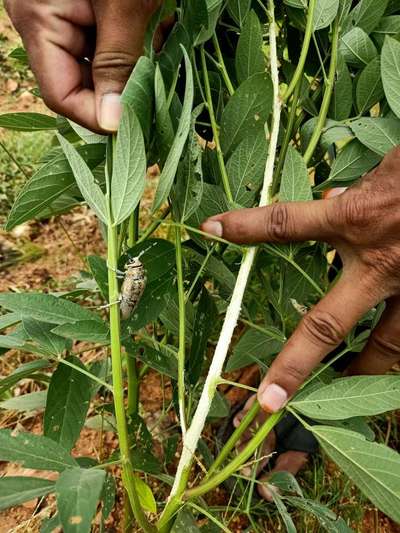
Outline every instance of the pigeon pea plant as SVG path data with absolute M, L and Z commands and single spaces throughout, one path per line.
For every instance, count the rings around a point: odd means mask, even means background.
M 30 219 L 42 219 L 86 202 L 97 216 L 107 243 L 107 258 L 90 256 L 77 288 L 69 293 L 1 293 L 0 304 L 7 312 L 0 316 L 0 347 L 25 351 L 36 356 L 0 382 L 3 398 L 25 377 L 43 384 L 42 392 L 3 401 L 2 408 L 32 409 L 44 404 L 43 435 L 0 430 L 0 460 L 19 462 L 26 468 L 59 472 L 56 481 L 31 477 L 5 477 L 0 480 L 1 509 L 55 492 L 58 512 L 42 527 L 44 532 L 61 525 L 65 532 L 88 532 L 100 505 L 102 525 L 113 508 L 115 495 L 114 467 L 120 472 L 127 501 L 126 519 L 133 515 L 140 531 L 229 531 L 226 514 L 208 506 L 203 497 L 221 484 L 237 478 L 232 502 L 248 493 L 250 504 L 256 479 L 237 476 L 243 464 L 257 461 L 260 444 L 288 410 L 316 436 L 323 450 L 380 510 L 400 522 L 400 455 L 375 440 L 368 418 L 400 407 L 400 376 L 338 378 L 331 366 L 334 361 L 361 350 L 382 309 L 367 314 L 328 363 L 321 365 L 283 411 L 270 416 L 240 453 L 234 447 L 259 410 L 256 403 L 222 448 L 202 437 L 209 421 L 229 416 L 229 409 L 217 387 L 230 382 L 221 375 L 257 363 L 264 372 L 300 319 L 302 313 L 328 290 L 338 271 L 328 259 L 328 246 L 320 243 L 250 247 L 232 245 L 221 239 L 207 240 L 198 227 L 202 220 L 221 211 L 273 202 L 309 200 L 334 186 L 351 184 L 376 165 L 394 145 L 400 144 L 400 9 L 396 0 L 286 0 L 275 7 L 273 0 L 186 0 L 176 3 L 172 0 L 165 2 L 148 29 L 144 56 L 138 61 L 123 94 L 124 111 L 118 134 L 105 139 L 63 119 L 28 113 L 1 115 L 0 126 L 23 131 L 58 129 L 57 142 L 37 172 L 26 182 L 7 219 L 7 231 Z M 139 398 L 140 381 L 150 368 L 172 383 L 173 397 L 162 416 L 173 410 L 179 422 L 179 431 L 166 427 L 162 441 L 164 468 L 152 450 L 152 439 Z M 346 522 L 319 502 L 306 499 L 293 477 L 283 474 L 270 480 L 281 489 L 273 497 L 283 523 L 289 532 L 297 530 L 287 508 L 310 512 L 327 531 L 350 531 Z M 116 430 L 120 450 L 102 462 L 70 454 L 85 423 L 92 428 Z M 140 302 L 126 320 L 121 320 L 119 307 L 120 277 L 128 260 L 139 256 L 147 273 L 147 284 Z M 146 181 L 146 169 L 156 162 L 161 169 L 150 221 L 139 229 L 140 204 Z M 152 36 L 160 20 L 175 12 L 176 22 L 159 55 L 152 50 Z M 102 347 L 103 359 L 90 365 L 83 364 L 75 340 Z M 147 480 L 153 477 L 163 486 L 157 502 Z M 168 475 L 177 450 L 181 450 L 175 477 Z M 257 518 L 246 508 L 252 531 L 258 531 Z M 108 311 L 98 311 L 100 298 L 108 302 Z M 156 238 L 154 234 L 160 227 L 169 238 Z M 208 522 L 201 528 L 195 522 L 199 517 Z M 12 55 L 24 59 L 22 49 Z

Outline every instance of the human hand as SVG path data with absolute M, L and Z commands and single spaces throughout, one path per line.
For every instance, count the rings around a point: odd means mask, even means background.
M 29 56 L 31 67 L 38 81 L 41 93 L 45 102 L 50 109 L 94 131 L 117 131 L 121 112 L 120 95 L 138 58 L 142 54 L 146 29 L 151 17 L 160 4 L 160 0 L 45 0 L 34 2 L 30 0 L 5 0 L 5 6 L 16 29 L 20 33 Z M 93 59 L 92 63 L 83 60 L 85 58 Z
M 267 242 L 282 243 L 294 241 L 319 240 L 331 244 L 340 254 L 343 264 L 343 273 L 333 288 L 313 309 L 308 312 L 271 366 L 258 391 L 258 400 L 265 411 L 274 412 L 282 408 L 321 360 L 339 344 L 362 316 L 381 301 L 387 299 L 387 306 L 379 324 L 373 332 L 364 350 L 356 357 L 347 370 L 348 374 L 382 374 L 389 370 L 400 358 L 400 146 L 389 153 L 381 164 L 358 183 L 341 195 L 325 200 L 307 202 L 279 203 L 263 208 L 245 209 L 224 213 L 210 218 L 202 224 L 202 230 L 236 243 L 252 243 Z

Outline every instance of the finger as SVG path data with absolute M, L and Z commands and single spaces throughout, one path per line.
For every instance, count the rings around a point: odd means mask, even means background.
M 56 4 L 48 6 L 40 18 L 34 10 L 40 7 L 32 7 L 33 13 L 29 12 L 17 19 L 17 25 L 28 51 L 31 66 L 36 76 L 43 99 L 50 109 L 94 130 L 97 125 L 94 102 L 94 94 L 85 87 L 82 68 L 77 59 L 88 54 L 87 27 L 94 23 L 94 16 L 89 2 L 71 0 L 67 5 Z M 33 20 L 33 24 L 28 24 L 26 18 L 29 14 Z
M 317 240 L 329 240 L 334 231 L 330 219 L 334 211 L 333 205 L 336 199 L 305 202 L 277 203 L 267 207 L 248 209 L 243 209 L 227 212 L 207 219 L 200 227 L 203 231 L 239 244 L 247 243 L 270 242 L 280 243 L 294 241 Z
M 31 56 L 31 65 L 38 81 L 43 99 L 50 109 L 92 130 L 98 130 L 94 93 L 84 85 L 83 73 L 81 66 L 73 56 L 63 48 L 48 42 L 42 42 Z
M 378 325 L 372 333 L 364 349 L 354 360 L 346 371 L 346 375 L 360 375 L 364 374 L 375 375 L 383 374 L 390 370 L 400 359 L 400 296 L 388 299 L 386 308 Z
M 117 131 L 121 114 L 120 96 L 136 62 L 143 52 L 145 33 L 151 17 L 159 5 L 158 0 L 120 0 L 116 1 L 102 0 L 92 0 L 97 24 L 97 35 L 96 50 L 93 65 L 93 78 L 96 96 L 96 110 L 99 124 L 105 131 Z
M 367 311 L 379 302 L 381 295 L 374 293 L 368 280 L 359 272 L 344 272 L 341 278 L 329 293 L 310 311 L 305 315 L 297 328 L 271 366 L 258 391 L 258 400 L 263 409 L 268 412 L 275 412 L 282 408 L 288 400 L 309 375 L 316 365 L 330 352 L 339 345 L 350 330 Z M 361 280 L 356 284 L 355 279 Z

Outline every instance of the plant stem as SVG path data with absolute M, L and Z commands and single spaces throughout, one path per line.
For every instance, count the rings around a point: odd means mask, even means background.
M 283 411 L 279 411 L 279 412 L 272 414 L 266 421 L 242 452 L 237 455 L 226 467 L 213 477 L 194 488 L 186 491 L 185 498 L 193 498 L 201 496 L 217 487 L 238 470 L 253 454 L 256 450 L 263 442 L 270 432 L 279 421 L 283 415 Z
M 317 0 L 310 0 L 308 9 L 306 29 L 299 61 L 292 79 L 283 97 L 283 101 L 286 102 L 290 97 L 293 93 L 299 81 L 303 75 L 304 68 L 308 53 L 313 32 L 315 7 Z
M 182 245 L 181 241 L 182 237 L 181 228 L 178 226 L 175 227 L 175 243 L 176 257 L 177 279 L 178 294 L 179 314 L 179 338 L 178 361 L 178 390 L 179 412 L 181 429 L 183 437 L 185 437 L 186 431 L 185 402 L 185 330 L 186 314 L 185 297 L 183 271 L 182 256 Z
M 127 367 L 128 389 L 128 398 L 127 413 L 129 417 L 138 413 L 139 403 L 139 390 L 140 380 L 138 375 L 137 364 L 135 357 L 132 354 L 127 356 L 126 363 Z M 128 238 L 127 242 L 128 248 L 134 247 L 138 239 L 139 227 L 139 204 L 129 219 L 128 234 Z
M 216 33 L 214 33 L 212 39 L 214 45 L 218 60 L 218 67 L 221 73 L 224 80 L 226 86 L 231 97 L 234 94 L 235 90 L 228 74 L 224 60 Z
M 333 28 L 332 48 L 329 72 L 323 99 L 317 123 L 308 146 L 304 155 L 304 159 L 307 165 L 309 164 L 315 150 L 318 145 L 323 128 L 324 128 L 331 101 L 334 87 L 335 76 L 336 72 L 338 55 L 339 29 L 339 21 L 336 17 Z
M 201 47 L 201 58 L 206 98 L 207 106 L 209 113 L 217 155 L 222 180 L 225 193 L 227 198 L 230 203 L 233 203 L 233 198 L 227 173 L 223 154 L 220 143 L 218 127 L 216 121 L 212 99 L 211 89 L 209 79 L 205 55 L 204 47 Z
M 170 212 L 170 207 L 168 206 L 161 213 L 159 218 L 155 220 L 148 226 L 144 232 L 140 237 L 137 242 L 137 244 L 143 242 L 149 238 L 158 228 L 168 216 Z
M 210 478 L 213 473 L 221 466 L 243 434 L 259 412 L 260 410 L 260 405 L 256 400 L 239 425 L 232 434 L 222 449 L 218 456 L 214 462 L 208 470 L 207 476 L 205 478 L 206 480 Z
M 133 470 L 130 459 L 130 448 L 124 401 L 124 390 L 121 345 L 119 305 L 113 303 L 119 300 L 119 290 L 117 277 L 118 261 L 118 248 L 117 229 L 113 222 L 110 199 L 110 179 L 111 169 L 108 167 L 107 176 L 108 224 L 107 254 L 108 264 L 109 302 L 112 304 L 110 308 L 110 329 L 113 387 L 113 395 L 115 415 L 122 465 L 122 478 L 124 487 L 127 493 L 136 520 L 145 533 L 151 533 L 156 530 L 148 521 L 142 508 L 136 491 Z M 115 146 L 115 139 L 112 139 L 112 150 Z
M 296 86 L 293 96 L 289 117 L 288 123 L 286 129 L 284 139 L 281 148 L 278 161 L 276 167 L 272 189 L 272 195 L 275 195 L 278 191 L 279 181 L 286 157 L 287 152 L 292 136 L 293 129 L 296 118 L 297 107 L 301 90 L 302 82 L 302 76 Z
M 213 400 L 230 344 L 234 330 L 238 322 L 245 290 L 256 254 L 256 247 L 245 249 L 237 279 L 215 351 L 198 405 L 189 428 L 186 433 L 183 443 L 183 448 L 170 498 L 159 521 L 158 526 L 162 533 L 169 531 L 169 523 L 181 504 L 183 495 L 189 478 L 193 458 Z M 269 4 L 271 64 L 272 76 L 274 91 L 274 98 L 272 124 L 268 155 L 264 177 L 264 182 L 260 205 L 266 205 L 270 200 L 269 195 L 273 176 L 274 160 L 277 146 L 281 109 L 279 95 L 279 83 L 274 11 L 274 2 L 271 0 Z M 202 50 L 203 69 L 207 80 L 205 64 L 204 50 Z M 268 420 L 273 420 L 274 415 Z M 257 448 L 257 444 L 253 451 Z

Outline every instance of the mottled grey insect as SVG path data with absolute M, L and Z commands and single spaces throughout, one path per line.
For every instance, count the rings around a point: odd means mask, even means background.
M 131 258 L 126 265 L 126 268 L 120 294 L 120 310 L 122 319 L 126 319 L 130 317 L 132 313 L 136 308 L 142 296 L 146 286 L 147 279 L 145 270 L 139 256 Z

